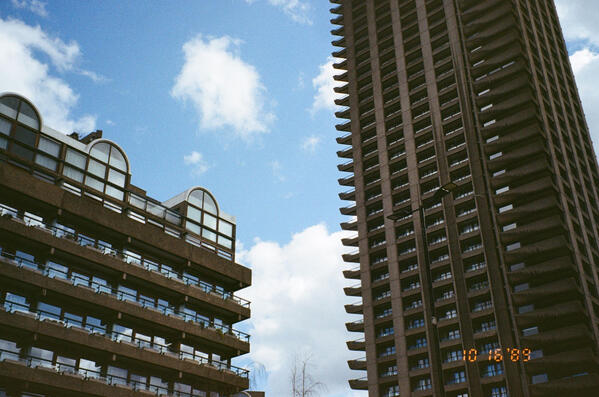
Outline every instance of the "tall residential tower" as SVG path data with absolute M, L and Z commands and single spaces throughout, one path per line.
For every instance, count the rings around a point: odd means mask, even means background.
M 367 371 L 349 381 L 352 388 L 368 390 L 370 396 L 522 397 L 599 395 L 599 304 L 598 293 L 599 247 L 599 171 L 555 8 L 552 0 L 330 0 L 336 6 L 332 8 L 338 73 L 336 80 L 345 83 L 335 90 L 346 95 L 335 102 L 345 108 L 335 114 L 344 121 L 336 128 L 345 133 L 336 140 L 345 147 L 337 153 L 345 162 L 338 167 L 348 174 L 338 181 L 349 189 L 339 196 L 351 202 L 340 213 L 357 217 L 341 225 L 358 233 L 342 242 L 358 249 L 343 258 L 355 266 L 343 275 L 359 284 L 344 289 L 347 295 L 361 297 L 358 303 L 346 306 L 346 311 L 364 316 L 346 327 L 362 335 L 347 343 L 350 349 L 365 352 L 365 357 L 349 361 L 350 368 Z
M 81 138 L 75 133 L 68 136 L 44 125 L 38 112 L 30 102 L 15 94 L 0 95 L 0 396 L 19 397 L 93 396 L 98 397 L 136 397 L 156 395 L 186 397 L 226 397 L 249 387 L 248 371 L 231 364 L 234 358 L 249 351 L 249 335 L 234 328 L 234 324 L 250 317 L 250 303 L 233 294 L 251 283 L 251 271 L 235 262 L 235 220 L 221 209 L 211 193 L 200 187 L 192 188 L 164 202 L 153 199 L 142 189 L 131 184 L 130 164 L 125 153 L 116 143 L 102 138 L 101 130 Z

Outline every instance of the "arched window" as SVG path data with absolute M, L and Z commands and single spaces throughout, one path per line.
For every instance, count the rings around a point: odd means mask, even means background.
M 33 161 L 35 157 L 35 149 L 39 133 L 40 123 L 39 116 L 33 106 L 24 99 L 15 95 L 5 95 L 0 98 L 0 149 L 5 149 L 17 156 L 27 161 Z
M 98 142 L 92 146 L 87 164 L 81 154 L 69 148 L 67 152 L 66 162 L 71 163 L 69 160 L 70 157 L 77 162 L 76 166 L 83 168 L 85 165 L 86 172 L 84 184 L 107 195 L 120 200 L 124 200 L 124 190 L 128 169 L 127 162 L 123 153 L 114 145 L 108 142 Z
M 39 115 L 32 105 L 22 98 L 14 95 L 5 95 L 0 98 L 0 113 L 1 113 L 26 125 L 34 129 L 39 131 L 41 126 Z
M 230 222 L 220 218 L 218 206 L 216 201 L 210 193 L 204 189 L 198 188 L 191 191 L 186 199 L 188 200 L 186 229 L 191 232 L 201 236 L 206 239 L 230 249 L 232 248 L 232 241 L 234 225 Z

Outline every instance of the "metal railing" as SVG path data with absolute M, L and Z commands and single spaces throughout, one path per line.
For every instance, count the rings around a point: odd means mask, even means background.
M 105 329 L 100 328 L 101 332 L 96 331 L 99 327 L 85 325 L 87 326 L 83 327 L 81 323 L 72 320 L 62 319 L 54 313 L 39 309 L 35 311 L 30 310 L 29 305 L 5 300 L 2 305 L 7 312 L 13 313 L 18 312 L 27 315 L 34 316 L 38 321 L 50 320 L 52 323 L 59 324 L 66 328 L 70 328 L 74 327 L 86 330 L 91 333 L 95 333 L 117 342 L 124 341 L 130 343 L 140 349 L 149 349 L 159 354 L 163 355 L 168 352 L 176 353 L 176 357 L 181 360 L 188 359 L 194 360 L 200 364 L 210 365 L 220 370 L 229 370 L 240 376 L 245 377 L 249 377 L 249 370 L 234 366 L 227 363 L 212 360 L 193 353 L 181 351 L 173 351 L 169 349 L 169 345 L 165 345 L 155 342 L 151 342 L 138 338 L 134 338 L 130 335 L 115 331 L 107 333 Z M 4 353 L 9 352 L 16 361 L 24 358 L 17 353 L 0 349 L 0 360 L 5 358 Z
M 18 256 L 1 251 L 0 256 L 7 258 L 20 268 L 28 268 L 41 272 L 44 276 L 53 278 L 58 275 L 61 278 L 70 281 L 75 286 L 81 286 L 91 288 L 97 293 L 102 293 L 120 300 L 134 302 L 145 308 L 150 308 L 155 309 L 169 316 L 178 318 L 196 323 L 203 328 L 213 328 L 218 332 L 231 335 L 242 341 L 249 343 L 250 335 L 241 331 L 236 330 L 231 327 L 208 321 L 202 316 L 196 313 L 192 313 L 178 309 L 174 306 L 170 305 L 157 304 L 146 299 L 139 299 L 137 296 L 106 284 L 99 283 L 77 275 L 72 275 L 69 277 L 68 273 L 55 268 L 46 266 Z
M 134 264 L 163 275 L 168 278 L 173 279 L 177 279 L 188 285 L 196 286 L 206 292 L 220 297 L 224 300 L 231 300 L 243 307 L 250 308 L 250 301 L 236 296 L 232 293 L 224 290 L 220 291 L 211 284 L 200 280 L 196 280 L 188 275 L 172 270 L 171 266 L 156 263 L 140 256 L 139 257 L 131 255 L 124 251 L 116 249 L 107 244 L 70 230 L 64 227 L 53 225 L 25 215 L 20 215 L 7 206 L 0 204 L 0 211 L 3 215 L 22 221 L 28 226 L 37 227 L 52 234 L 56 237 L 70 240 L 80 245 L 97 251 L 103 254 L 118 258 L 130 264 Z

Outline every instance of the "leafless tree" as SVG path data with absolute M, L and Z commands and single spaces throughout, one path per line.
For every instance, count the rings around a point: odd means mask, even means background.
M 314 366 L 311 363 L 312 356 L 308 354 L 303 354 L 299 356 L 296 355 L 293 360 L 290 370 L 290 379 L 292 393 L 292 397 L 315 397 L 319 396 L 321 391 L 326 391 L 326 385 L 319 381 L 315 380 L 310 369 Z

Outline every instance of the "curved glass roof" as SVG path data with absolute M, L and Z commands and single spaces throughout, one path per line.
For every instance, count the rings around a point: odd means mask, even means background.
M 36 130 L 41 130 L 41 119 L 37 111 L 32 104 L 23 97 L 13 94 L 7 94 L 0 97 L 0 112 L 11 118 L 15 119 L 24 124 Z

